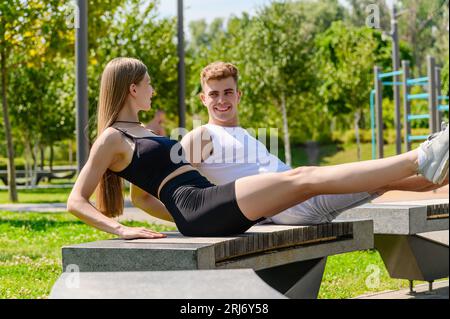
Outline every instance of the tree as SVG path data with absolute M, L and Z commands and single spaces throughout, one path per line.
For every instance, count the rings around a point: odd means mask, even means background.
M 98 101 L 99 88 L 101 73 L 106 63 L 115 57 L 127 56 L 141 59 L 147 66 L 156 94 L 152 101 L 153 108 L 165 110 L 168 114 L 177 112 L 177 50 L 175 41 L 176 35 L 176 19 L 158 18 L 157 1 L 148 1 L 144 3 L 139 0 L 128 0 L 116 11 L 114 20 L 110 20 L 104 37 L 97 37 L 94 44 L 95 50 L 90 50 L 90 63 L 88 68 L 89 84 L 90 114 L 95 114 Z M 91 139 L 95 138 L 95 118 L 91 116 L 90 125 Z M 150 121 L 150 114 L 143 114 L 141 120 Z
M 9 113 L 7 89 L 11 70 L 31 60 L 35 59 L 48 43 L 42 41 L 42 27 L 48 19 L 42 15 L 44 5 L 41 1 L 33 0 L 14 0 L 0 3 L 0 62 L 1 82 L 2 110 L 6 143 L 7 145 L 8 169 L 8 191 L 10 202 L 18 202 L 15 175 L 14 150 Z
M 336 116 L 344 114 L 354 114 L 354 124 L 355 134 L 358 146 L 357 160 L 361 160 L 359 132 L 359 124 L 363 110 L 369 103 L 370 92 L 373 86 L 373 66 L 377 64 L 382 65 L 390 65 L 390 45 L 382 41 L 380 33 L 369 28 L 357 28 L 348 26 L 341 22 L 335 22 L 326 32 L 318 37 L 316 44 L 319 50 L 316 65 L 321 82 L 319 95 L 325 102 L 324 112 L 332 114 Z
M 15 127 L 19 129 L 26 148 L 30 153 L 34 163 L 33 167 L 36 167 L 37 155 L 31 150 L 40 149 L 42 154 L 45 146 L 50 146 L 50 170 L 53 166 L 53 145 L 59 141 L 72 138 L 75 127 L 74 109 L 75 101 L 74 92 L 75 76 L 73 70 L 74 60 L 67 60 L 60 57 L 55 57 L 50 61 L 44 61 L 40 67 L 30 66 L 25 66 L 12 72 L 13 76 L 10 82 L 10 93 L 15 92 L 20 94 L 10 94 L 12 107 L 11 114 Z M 40 167 L 44 170 L 44 160 L 41 155 Z
M 218 61 L 236 62 L 236 48 L 241 40 L 240 31 L 235 32 L 234 24 L 241 25 L 241 19 L 235 17 L 231 17 L 228 22 L 228 26 L 224 26 L 224 20 L 220 18 L 215 19 L 208 25 L 204 20 L 192 21 L 189 26 L 190 34 L 186 52 L 187 86 L 187 92 L 190 92 L 188 104 L 190 110 L 194 116 L 207 118 L 206 110 L 203 106 L 198 96 L 201 90 L 200 77 L 201 70 L 207 65 L 213 62 Z
M 442 79 L 442 95 L 446 95 L 448 96 L 450 92 L 449 91 L 449 62 L 447 57 L 447 61 L 442 71 L 442 75 L 441 73 Z
M 15 186 L 14 148 L 9 106 L 13 107 L 12 118 L 16 127 L 23 129 L 15 131 L 15 136 L 31 141 L 43 150 L 44 145 L 52 146 L 55 142 L 73 135 L 74 111 L 74 59 L 73 61 L 75 36 L 74 21 L 68 21 L 74 18 L 74 7 L 64 0 L 15 0 L 0 3 L 0 56 L 3 116 L 3 125 L 7 146 L 10 201 L 17 201 L 17 192 Z M 109 24 L 125 0 L 89 0 L 89 14 L 88 19 L 91 54 L 95 55 L 98 39 L 108 35 Z
M 441 50 L 441 64 L 446 56 L 445 52 L 448 52 L 448 18 L 449 0 L 402 0 L 400 3 L 400 10 L 405 10 L 405 12 L 399 19 L 399 28 L 402 39 L 409 43 L 412 49 L 414 62 L 416 69 L 416 77 L 426 73 L 424 67 L 426 64 L 425 59 L 428 54 L 433 54 L 437 47 L 441 47 L 444 52 L 443 54 Z M 439 43 L 439 39 L 447 39 L 446 42 Z
M 303 1 L 301 2 L 275 2 L 259 11 L 243 32 L 243 39 L 238 51 L 241 55 L 242 76 L 248 99 L 261 105 L 266 109 L 272 104 L 281 112 L 286 163 L 291 164 L 290 143 L 290 131 L 288 118 L 295 117 L 298 125 L 306 123 L 313 115 L 315 110 L 310 98 L 316 86 L 316 80 L 314 67 L 315 49 L 314 39 L 317 35 L 327 29 L 335 19 L 343 19 L 343 9 L 337 1 L 317 2 Z

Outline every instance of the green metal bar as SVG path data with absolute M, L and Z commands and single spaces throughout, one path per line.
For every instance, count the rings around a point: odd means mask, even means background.
M 393 85 L 399 86 L 404 84 L 401 82 L 382 82 L 383 85 L 388 86 L 395 86 Z
M 443 100 L 447 100 L 448 101 L 449 100 L 449 96 L 439 96 L 438 99 L 442 101 Z
M 439 111 L 449 111 L 449 105 L 439 105 L 438 108 Z

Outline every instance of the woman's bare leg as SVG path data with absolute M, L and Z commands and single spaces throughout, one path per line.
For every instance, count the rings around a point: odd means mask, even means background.
M 373 192 L 391 183 L 416 175 L 418 167 L 418 150 L 410 152 L 389 158 L 355 163 L 324 167 L 302 167 L 281 173 L 273 173 L 247 177 L 236 180 L 236 197 L 239 206 L 244 215 L 250 220 L 257 220 L 262 217 L 270 217 L 286 209 L 302 202 L 314 196 L 325 194 L 342 194 L 362 192 Z

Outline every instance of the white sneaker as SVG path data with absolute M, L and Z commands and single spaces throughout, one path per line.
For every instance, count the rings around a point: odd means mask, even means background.
M 419 164 L 418 172 L 428 180 L 435 184 L 441 184 L 446 177 L 449 167 L 449 128 L 448 125 L 441 132 L 431 135 L 425 143 L 421 144 L 419 152 L 422 151 L 424 155 L 424 159 Z

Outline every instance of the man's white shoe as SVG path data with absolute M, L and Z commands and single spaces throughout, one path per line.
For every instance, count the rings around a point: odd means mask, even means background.
M 418 172 L 428 180 L 435 184 L 441 184 L 444 180 L 448 171 L 449 165 L 449 127 L 448 126 L 442 131 L 429 137 L 427 141 L 421 144 L 419 152 L 422 151 L 425 159 L 419 160 L 419 165 Z

